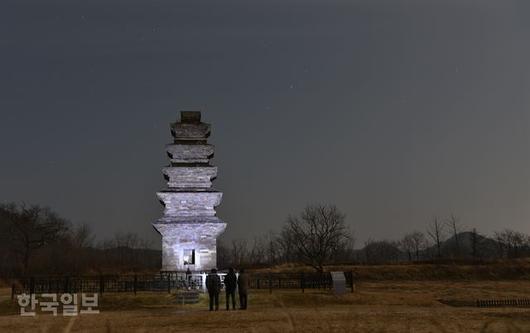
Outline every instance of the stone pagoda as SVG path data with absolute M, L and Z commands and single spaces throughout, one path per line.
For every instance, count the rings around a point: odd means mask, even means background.
M 156 193 L 165 208 L 163 217 L 157 220 L 152 226 L 162 235 L 162 271 L 183 271 L 189 269 L 193 271 L 205 271 L 216 267 L 216 238 L 226 229 L 226 224 L 216 216 L 215 207 L 219 205 L 222 197 L 222 193 L 212 188 L 212 180 L 216 178 L 217 172 L 217 167 L 210 165 L 210 159 L 214 153 L 214 146 L 207 143 L 210 132 L 210 124 L 201 122 L 201 112 L 181 111 L 180 120 L 171 124 L 171 133 L 175 141 L 165 147 L 170 160 L 170 166 L 165 167 L 162 171 L 168 183 L 168 188 Z

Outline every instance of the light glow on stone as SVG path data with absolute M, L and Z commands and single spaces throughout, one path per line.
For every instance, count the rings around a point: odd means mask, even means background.
M 213 155 L 213 146 L 206 143 L 210 130 L 210 125 L 200 122 L 200 112 L 181 112 L 181 120 L 171 125 L 171 132 L 175 140 L 175 144 L 169 144 L 166 149 L 169 153 L 172 166 L 163 168 L 163 173 L 168 179 L 168 188 L 156 194 L 164 206 L 164 215 L 152 225 L 162 235 L 162 270 L 169 271 L 184 271 L 188 268 L 193 271 L 205 271 L 216 267 L 216 238 L 226 229 L 226 224 L 217 217 L 214 209 L 221 203 L 222 193 L 211 188 L 211 181 L 217 177 L 217 167 L 210 166 L 209 160 Z

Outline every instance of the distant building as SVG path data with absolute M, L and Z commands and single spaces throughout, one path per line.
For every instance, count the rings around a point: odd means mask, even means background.
M 222 193 L 212 188 L 212 181 L 217 177 L 217 167 L 210 165 L 210 159 L 214 153 L 214 146 L 207 143 L 207 139 L 210 134 L 210 125 L 202 122 L 200 112 L 181 111 L 181 120 L 171 124 L 171 133 L 174 138 L 174 144 L 168 144 L 166 148 L 171 164 L 162 170 L 165 177 L 168 181 L 168 188 L 156 193 L 165 208 L 163 217 L 157 220 L 152 226 L 162 235 L 162 271 L 184 271 L 188 268 L 192 271 L 204 271 L 216 267 L 216 247 L 217 237 L 226 229 L 226 224 L 217 217 L 214 209 L 221 203 Z

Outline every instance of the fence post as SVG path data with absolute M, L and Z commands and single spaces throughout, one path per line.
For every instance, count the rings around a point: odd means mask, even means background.
M 63 293 L 69 293 L 69 277 L 67 276 L 65 276 L 64 280 L 63 289 Z
M 257 289 L 260 289 L 260 280 L 258 276 L 257 281 Z
M 136 296 L 137 290 L 137 274 L 135 274 L 134 277 L 134 286 L 133 284 L 134 293 Z
M 272 275 L 273 274 L 269 273 L 269 292 L 271 295 L 272 291 Z
M 300 286 L 301 284 L 302 293 L 305 293 L 305 283 L 304 272 L 302 272 L 301 275 Z
M 350 272 L 351 276 L 351 292 L 354 293 L 355 291 L 354 277 L 354 273 L 353 270 Z
M 34 294 L 35 292 L 35 282 L 34 277 L 30 277 L 30 294 Z
M 171 283 L 171 277 L 169 273 L 167 276 L 168 294 L 169 293 L 170 295 L 171 291 L 171 286 L 170 281 Z
M 104 292 L 104 276 L 102 275 L 100 275 L 100 294 L 103 294 Z
M 15 300 L 14 299 L 15 293 L 15 283 L 12 283 L 11 290 L 11 301 Z

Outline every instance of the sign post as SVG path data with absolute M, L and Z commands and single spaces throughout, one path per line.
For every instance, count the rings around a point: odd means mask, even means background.
M 334 294 L 337 295 L 341 295 L 346 293 L 346 278 L 344 272 L 330 272 L 331 274 L 333 285 Z

